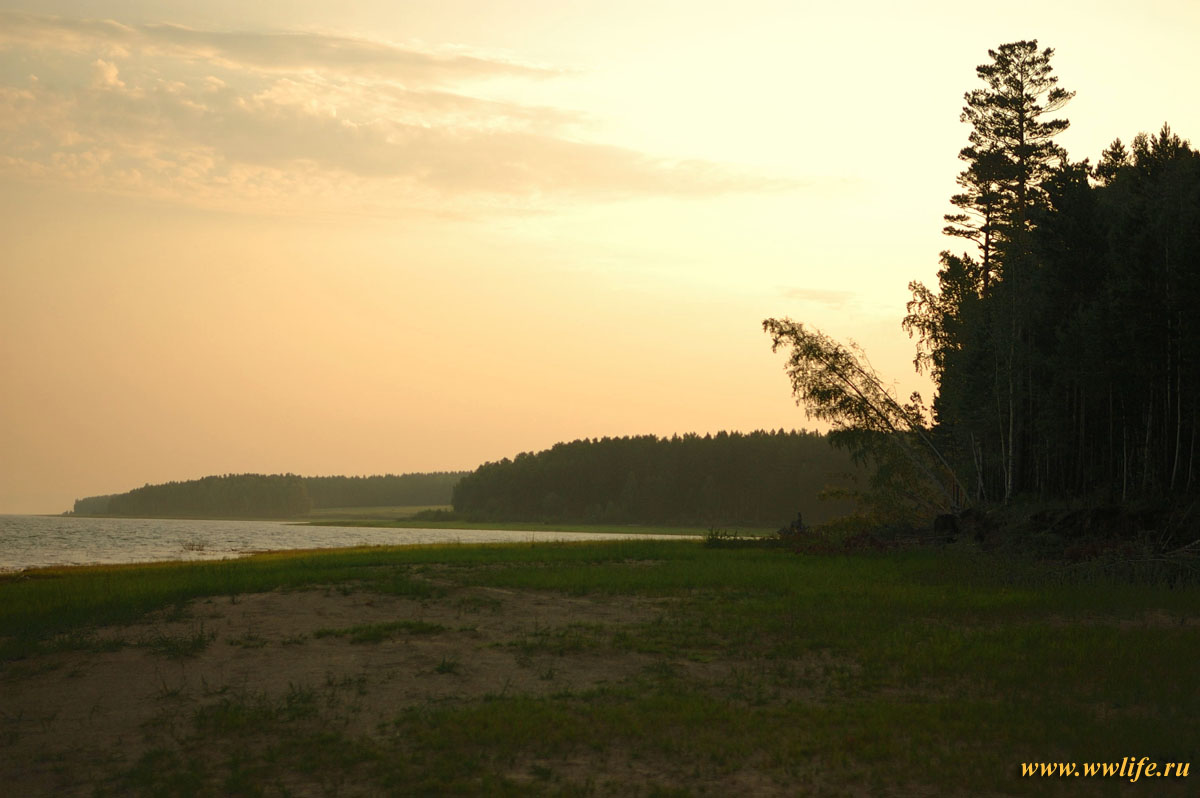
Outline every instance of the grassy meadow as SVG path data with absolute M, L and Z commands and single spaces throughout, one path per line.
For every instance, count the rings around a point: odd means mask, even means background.
M 1054 570 L 957 547 L 853 555 L 801 556 L 782 549 L 707 547 L 696 541 L 617 540 L 591 543 L 381 548 L 271 554 L 230 561 L 40 570 L 0 580 L 0 750 L 9 753 L 0 777 L 71 794 L 114 795 L 858 795 L 1190 794 L 1187 779 L 1021 777 L 1022 762 L 1098 762 L 1145 756 L 1157 762 L 1191 762 L 1200 742 L 1200 590 L 1195 585 L 1122 583 L 1100 573 Z M 62 691 L 109 667 L 154 674 L 139 695 L 144 714 L 119 732 L 137 743 L 84 756 L 34 745 L 68 709 L 18 702 L 15 695 Z M 274 607 L 307 600 L 291 627 L 273 625 L 278 608 L 237 627 L 228 615 L 269 599 Z

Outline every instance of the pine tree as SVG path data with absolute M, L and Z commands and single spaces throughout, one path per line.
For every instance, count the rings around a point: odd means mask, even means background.
M 1095 177 L 1103 186 L 1111 185 L 1121 170 L 1130 166 L 1132 162 L 1131 157 L 1120 138 L 1116 138 L 1112 143 L 1102 154 L 1100 161 L 1092 172 Z
M 975 71 L 987 87 L 967 92 L 960 120 L 971 125 L 969 144 L 959 155 L 970 164 L 966 174 L 975 171 L 993 187 L 1000 205 L 997 225 L 1010 246 L 1027 247 L 1024 240 L 1031 227 L 1032 209 L 1045 203 L 1041 184 L 1063 160 L 1065 153 L 1052 139 L 1070 126 L 1067 119 L 1041 119 L 1063 108 L 1075 94 L 1058 87 L 1050 62 L 1055 50 L 1049 48 L 1039 51 L 1037 40 L 1005 44 L 988 52 L 992 62 L 978 66 Z M 979 201 L 992 198 L 982 193 Z
M 944 217 L 948 224 L 942 229 L 945 234 L 973 241 L 981 251 L 977 272 L 978 293 L 987 293 L 995 266 L 995 254 L 1005 232 L 1003 224 L 1004 216 L 1005 178 L 1009 171 L 1007 161 L 999 150 L 993 148 L 978 153 L 972 148 L 966 148 L 960 152 L 960 158 L 969 162 L 969 166 L 956 180 L 964 192 L 951 196 L 951 203 L 959 209 L 958 213 L 948 214 Z
M 1075 95 L 1059 87 L 1050 65 L 1053 48 L 1038 49 L 1036 40 L 1008 43 L 988 52 L 991 61 L 975 69 L 985 87 L 966 92 L 960 119 L 971 126 L 967 145 L 958 156 L 968 164 L 956 181 L 963 190 L 950 198 L 958 212 L 946 215 L 946 234 L 975 242 L 980 259 L 943 252 L 937 293 L 917 281 L 909 285 L 913 294 L 903 326 L 918 339 L 918 366 L 928 366 L 940 389 L 935 407 L 993 407 L 997 410 L 984 429 L 978 412 L 969 420 L 955 413 L 954 420 L 968 428 L 959 430 L 977 472 L 977 494 L 985 492 L 984 463 L 999 462 L 1004 500 L 1021 488 L 1022 441 L 1031 434 L 1026 420 L 1038 400 L 1029 373 L 1029 326 L 1033 303 L 1033 261 L 1030 238 L 1039 210 L 1047 205 L 1044 184 L 1065 161 L 1065 152 L 1052 139 L 1070 125 L 1066 119 L 1048 118 Z M 999 448 L 994 458 L 983 449 Z M 955 356 L 969 348 L 970 357 Z

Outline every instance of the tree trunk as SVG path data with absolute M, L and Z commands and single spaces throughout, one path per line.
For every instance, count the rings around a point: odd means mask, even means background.
M 1153 411 L 1153 398 L 1147 403 L 1146 416 L 1146 430 L 1143 450 L 1144 448 L 1143 477 L 1142 484 L 1143 494 L 1147 491 L 1150 484 L 1152 463 L 1151 450 Z

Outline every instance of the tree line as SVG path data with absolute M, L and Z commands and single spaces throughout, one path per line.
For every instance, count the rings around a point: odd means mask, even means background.
M 488 520 L 566 522 L 782 526 L 802 512 L 806 522 L 818 522 L 853 511 L 855 503 L 844 495 L 822 498 L 829 488 L 848 488 L 854 467 L 847 455 L 829 447 L 823 434 L 781 430 L 772 432 L 697 434 L 670 437 L 643 436 L 578 440 L 480 466 L 456 485 L 452 494 L 455 512 L 469 519 Z
M 974 245 L 962 254 L 943 251 L 936 290 L 914 281 L 905 326 L 918 340 L 917 366 L 931 373 L 939 389 L 933 406 L 938 435 L 977 502 L 1007 502 L 1020 495 L 1042 498 L 1089 497 L 1104 501 L 1166 498 L 1195 492 L 1200 476 L 1196 461 L 1200 403 L 1200 155 L 1166 125 L 1156 134 L 1138 134 L 1128 147 L 1117 138 L 1095 163 L 1072 160 L 1053 138 L 1068 127 L 1067 119 L 1052 118 L 1074 95 L 1058 86 L 1050 64 L 1054 51 L 1023 40 L 988 52 L 992 61 L 976 69 L 985 86 L 966 93 L 962 117 L 972 128 L 960 158 L 966 163 L 944 232 Z
M 915 394 L 907 404 L 895 400 L 859 354 L 790 319 L 764 321 L 774 346 L 792 349 L 787 368 L 796 394 L 811 414 L 832 423 L 834 439 L 862 458 L 889 469 L 912 500 L 909 507 L 938 511 L 1024 499 L 1170 503 L 1195 494 L 1200 484 L 1197 444 L 1200 416 L 1200 154 L 1164 124 L 1157 134 L 1138 133 L 1128 146 L 1116 138 L 1095 163 L 1072 160 L 1055 138 L 1070 126 L 1059 114 L 1075 94 L 1059 86 L 1051 65 L 1054 50 L 1021 40 L 988 51 L 990 60 L 975 70 L 983 85 L 966 92 L 960 119 L 971 127 L 944 232 L 967 245 L 966 251 L 942 251 L 936 287 L 914 280 L 903 326 L 917 341 L 916 367 L 932 375 L 937 393 L 928 410 Z
M 314 509 L 337 507 L 437 505 L 449 505 L 453 486 L 463 476 L 460 472 L 394 475 L 305 477 L 289 474 L 266 475 L 248 474 L 210 476 L 199 479 L 144 486 L 125 493 L 90 497 L 77 500 L 74 504 L 74 514 L 161 517 L 190 517 L 285 518 L 302 516 Z

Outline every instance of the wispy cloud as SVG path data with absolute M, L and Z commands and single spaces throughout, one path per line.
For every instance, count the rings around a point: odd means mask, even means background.
M 0 50 L 16 51 L 34 74 L 0 76 L 0 174 L 202 201 L 296 202 L 303 198 L 399 198 L 403 201 L 459 202 L 465 197 L 536 200 L 549 196 L 601 199 L 648 195 L 696 195 L 779 188 L 787 182 L 743 174 L 714 163 L 670 160 L 586 139 L 587 118 L 572 110 L 522 104 L 486 96 L 485 83 L 491 78 L 544 79 L 564 74 L 553 69 L 457 51 L 423 51 L 393 43 L 319 33 L 206 31 L 168 24 L 145 25 L 0 12 Z M 54 74 L 54 80 L 40 80 L 37 73 Z
M 283 72 L 302 70 L 331 70 L 351 74 L 418 82 L 424 85 L 454 83 L 464 79 L 503 76 L 539 77 L 560 74 L 556 69 L 458 53 L 421 51 L 390 42 L 303 31 L 222 31 L 202 30 L 168 23 L 128 25 L 111 20 L 77 19 L 0 11 L 0 43 L 29 49 L 86 52 L 98 48 L 125 54 L 139 53 L 202 61 L 237 69 L 250 68 Z

